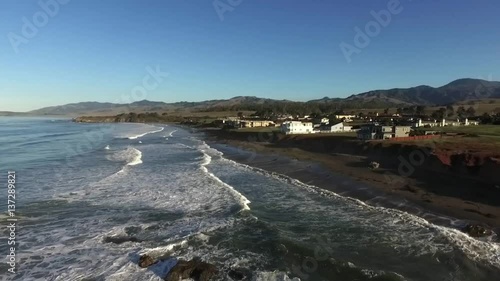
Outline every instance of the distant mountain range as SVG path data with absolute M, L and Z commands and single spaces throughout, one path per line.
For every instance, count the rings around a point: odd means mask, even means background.
M 431 106 L 453 104 L 462 101 L 500 98 L 500 82 L 466 78 L 457 80 L 443 86 L 436 88 L 424 85 L 408 88 L 398 88 L 386 90 L 375 90 L 350 96 L 346 98 L 328 98 L 318 99 L 305 102 L 297 102 L 245 96 L 240 96 L 225 100 L 212 100 L 197 102 L 185 102 L 167 103 L 144 100 L 126 104 L 91 102 L 83 102 L 43 108 L 24 113 L 28 115 L 63 115 L 67 116 L 90 115 L 112 115 L 131 112 L 175 112 L 220 110 L 252 110 L 260 105 L 267 104 L 300 104 L 331 103 L 348 105 L 350 108 L 372 106 L 398 106 L 421 105 Z M 0 115 L 16 115 L 20 113 L 6 112 L 0 112 Z
M 375 99 L 379 101 L 384 100 L 391 103 L 396 103 L 418 105 L 444 105 L 471 100 L 476 100 L 490 98 L 500 98 L 500 82 L 466 78 L 467 79 L 459 79 L 440 87 L 436 88 L 424 85 L 410 88 L 402 89 L 397 88 L 388 90 L 377 90 L 359 94 L 348 97 L 347 100 L 356 101 L 356 100 L 367 101 Z

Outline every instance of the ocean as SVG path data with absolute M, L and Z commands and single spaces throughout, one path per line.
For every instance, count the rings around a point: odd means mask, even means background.
M 455 229 L 436 225 L 422 218 L 392 209 L 367 205 L 361 201 L 325 191 L 286 176 L 235 162 L 225 157 L 224 149 L 207 144 L 202 133 L 174 125 L 154 124 L 78 124 L 66 119 L 1 117 L 0 122 L 0 169 L 2 185 L 0 208 L 2 225 L 7 224 L 7 171 L 16 171 L 15 217 L 17 221 L 16 236 L 16 274 L 8 273 L 9 231 L 3 228 L 0 251 L 5 258 L 0 264 L 1 280 L 162 280 L 177 259 L 198 257 L 217 266 L 220 272 L 217 280 L 233 280 L 229 272 L 237 270 L 247 280 L 423 280 L 497 280 L 500 275 L 500 245 L 488 240 L 475 240 Z M 136 264 L 141 254 L 163 257 L 162 261 L 148 268 L 141 268 Z

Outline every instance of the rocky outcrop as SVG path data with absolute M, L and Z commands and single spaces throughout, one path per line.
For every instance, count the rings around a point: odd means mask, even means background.
M 214 265 L 204 262 L 199 258 L 193 258 L 191 261 L 179 260 L 177 264 L 170 270 L 165 280 L 168 281 L 179 281 L 185 279 L 190 278 L 196 281 L 208 281 L 213 279 L 218 272 L 217 268 Z
M 140 240 L 135 237 L 123 236 L 107 236 L 109 237 L 105 237 L 103 240 L 104 243 L 108 243 L 121 244 L 127 242 L 137 242 L 135 243 L 141 242 Z
M 469 235 L 469 236 L 478 238 L 483 237 L 491 236 L 493 234 L 492 230 L 489 229 L 481 225 L 475 224 L 470 224 L 468 225 L 461 230 Z
M 82 117 L 77 117 L 71 120 L 74 122 L 79 123 L 109 123 L 118 122 L 114 116 L 80 116 Z
M 234 268 L 236 269 L 232 269 L 228 272 L 228 276 L 232 279 L 235 280 L 250 280 L 252 274 L 249 270 L 241 268 Z
M 141 268 L 145 268 L 150 266 L 156 263 L 157 261 L 154 260 L 151 256 L 144 254 L 145 255 L 141 255 L 139 260 L 138 264 Z

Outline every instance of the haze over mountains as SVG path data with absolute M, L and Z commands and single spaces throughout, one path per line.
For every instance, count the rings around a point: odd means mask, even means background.
M 399 88 L 384 90 L 375 90 L 350 96 L 346 98 L 327 98 L 312 100 L 305 102 L 292 102 L 295 103 L 335 103 L 348 105 L 351 109 L 359 106 L 359 108 L 394 106 L 423 105 L 429 106 L 444 105 L 471 100 L 477 100 L 489 98 L 500 98 L 500 82 L 466 78 L 456 80 L 443 86 L 436 88 L 424 85 L 408 88 Z M 91 102 L 83 102 L 43 108 L 23 113 L 29 115 L 59 115 L 66 116 L 89 115 L 113 115 L 121 113 L 155 111 L 159 112 L 227 110 L 252 110 L 259 105 L 268 104 L 291 103 L 292 101 L 243 96 L 240 96 L 225 100 L 212 100 L 196 102 L 181 102 L 169 103 L 144 100 L 126 104 Z M 3 115 L 16 115 L 16 113 L 6 112 L 0 112 Z

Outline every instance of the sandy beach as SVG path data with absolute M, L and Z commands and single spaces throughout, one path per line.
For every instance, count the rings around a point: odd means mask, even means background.
M 459 185 L 449 181 L 448 177 L 440 178 L 439 174 L 412 175 L 412 177 L 403 177 L 388 169 L 382 169 L 373 170 L 369 168 L 369 161 L 366 157 L 354 155 L 333 153 L 317 153 L 308 151 L 295 147 L 281 147 L 272 143 L 247 141 L 219 138 L 210 138 L 212 145 L 223 152 L 227 158 L 251 166 L 285 175 L 305 183 L 346 196 L 360 200 L 370 205 L 387 207 L 399 209 L 416 215 L 438 224 L 461 228 L 470 223 L 476 223 L 485 224 L 499 234 L 500 227 L 500 206 L 488 203 L 472 194 L 468 200 L 465 194 L 452 194 L 459 189 Z M 464 189 L 468 183 L 462 179 L 458 179 L 461 183 L 460 189 Z M 495 196 L 497 191 L 493 190 L 488 196 Z

